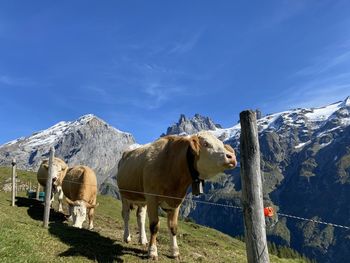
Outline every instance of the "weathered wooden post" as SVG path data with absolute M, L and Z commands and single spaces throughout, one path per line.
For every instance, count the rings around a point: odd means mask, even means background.
M 13 159 L 11 165 L 12 163 L 12 206 L 15 206 L 15 202 L 16 190 L 16 161 L 17 160 Z
M 36 190 L 37 188 L 36 193 L 36 200 L 39 200 L 40 187 L 40 183 L 37 183 L 37 187 Z
M 49 219 L 51 202 L 50 203 L 51 199 L 52 182 L 52 178 L 53 176 L 52 171 L 54 156 L 54 147 L 51 147 L 50 150 L 49 163 L 48 176 L 45 189 L 45 204 L 43 222 L 43 226 L 44 228 L 48 228 Z
M 266 236 L 266 229 L 263 208 L 263 198 L 262 181 L 260 169 L 260 151 L 258 139 L 258 133 L 256 121 L 256 114 L 252 111 L 244 111 L 240 113 L 241 134 L 240 141 L 241 165 L 242 197 L 242 201 L 245 231 L 245 238 L 248 263 L 265 263 L 269 262 L 269 259 Z

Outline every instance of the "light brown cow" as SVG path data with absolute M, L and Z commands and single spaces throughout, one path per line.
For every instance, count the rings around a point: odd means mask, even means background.
M 66 197 L 66 200 L 69 205 L 69 213 L 72 218 L 74 227 L 82 228 L 82 225 L 86 218 L 87 209 L 89 209 L 88 215 L 89 219 L 89 229 L 93 228 L 94 211 L 96 206 L 97 188 L 97 183 L 96 176 L 93 170 L 86 166 L 79 165 L 68 169 L 67 173 L 63 180 L 62 185 L 63 192 Z
M 148 251 L 149 258 L 157 259 L 158 255 L 156 243 L 156 236 L 159 228 L 158 207 L 160 207 L 167 212 L 168 224 L 170 235 L 171 244 L 170 248 L 171 256 L 175 258 L 179 258 L 179 250 L 176 238 L 179 208 L 186 194 L 188 187 L 195 182 L 209 178 L 228 169 L 233 169 L 236 165 L 236 159 L 234 151 L 230 146 L 224 144 L 209 132 L 201 132 L 195 135 L 185 137 L 181 136 L 168 136 L 161 138 L 154 142 L 124 153 L 119 165 L 119 170 L 117 176 L 117 181 L 122 200 L 122 214 L 124 221 L 124 242 L 130 242 L 130 236 L 128 223 L 130 208 L 132 204 L 138 205 L 137 218 L 139 229 L 139 242 L 146 245 L 147 241 L 145 230 L 145 215 L 147 209 L 149 218 L 151 236 Z
M 63 213 L 62 204 L 63 198 L 63 194 L 61 185 L 64 178 L 68 169 L 67 165 L 64 161 L 59 158 L 55 157 L 53 160 L 53 167 L 52 165 L 53 177 L 52 181 L 53 186 L 51 204 L 54 199 L 54 194 L 58 193 L 59 211 Z M 37 175 L 37 179 L 40 184 L 44 187 L 46 187 L 46 184 L 48 176 L 49 160 L 48 159 L 44 160 L 43 160 L 38 170 Z

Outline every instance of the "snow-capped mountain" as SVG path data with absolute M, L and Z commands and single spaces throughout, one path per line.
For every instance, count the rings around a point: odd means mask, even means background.
M 16 159 L 18 167 L 23 169 L 36 171 L 42 160 L 48 157 L 50 147 L 55 146 L 55 156 L 63 159 L 70 165 L 82 164 L 90 166 L 96 173 L 99 184 L 105 182 L 106 178 L 115 175 L 118 163 L 125 148 L 134 146 L 135 141 L 132 135 L 118 130 L 92 114 L 81 116 L 78 120 L 72 121 L 62 121 L 51 127 L 45 130 L 37 132 L 27 137 L 23 137 L 0 146 L 0 165 L 10 165 L 12 158 Z
M 300 149 L 306 143 L 305 139 L 313 135 L 322 136 L 327 130 L 331 132 L 350 125 L 350 115 L 349 111 L 350 103 L 350 96 L 343 101 L 340 101 L 323 107 L 315 108 L 300 108 L 267 115 L 257 120 L 257 122 L 259 133 L 275 131 L 277 132 L 282 129 L 291 128 L 298 129 L 300 133 L 300 145 L 295 146 Z M 213 119 L 196 114 L 193 118 L 189 119 L 184 115 L 181 115 L 179 121 L 167 129 L 166 135 L 173 134 L 192 134 L 202 130 L 207 130 L 212 132 L 217 137 L 223 141 L 239 141 L 240 131 L 240 125 L 239 123 L 229 128 L 223 128 L 218 124 L 214 124 Z M 319 134 L 313 134 L 316 130 Z
M 331 132 L 350 125 L 350 115 L 349 111 L 350 105 L 350 97 L 348 97 L 343 101 L 337 102 L 323 107 L 315 108 L 310 108 L 296 109 L 273 114 L 271 114 L 257 120 L 257 122 L 259 133 L 274 131 L 278 132 L 283 129 L 290 128 L 298 129 L 300 133 L 300 145 L 295 146 L 298 148 L 302 147 L 306 143 L 305 139 L 313 135 L 322 136 L 327 130 Z M 213 131 L 216 136 L 224 141 L 238 139 L 240 135 L 240 123 L 230 128 L 222 129 L 217 129 Z

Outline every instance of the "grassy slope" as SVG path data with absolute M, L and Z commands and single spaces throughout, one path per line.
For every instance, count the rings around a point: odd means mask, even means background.
M 25 198 L 20 198 L 20 206 L 10 207 L 10 193 L 0 192 L 0 262 L 7 262 L 118 262 L 146 262 L 146 248 L 137 244 L 136 223 L 134 212 L 131 218 L 133 241 L 129 244 L 122 243 L 122 232 L 121 205 L 119 201 L 107 196 L 99 196 L 97 201 L 101 204 L 96 210 L 95 230 L 91 231 L 84 229 L 76 229 L 71 227 L 62 214 L 51 211 L 50 224 L 49 229 L 43 229 L 41 220 L 43 209 L 41 204 Z M 245 245 L 240 241 L 232 238 L 215 230 L 191 223 L 180 222 L 178 238 L 182 262 L 246 262 Z M 168 255 L 169 241 L 165 218 L 161 218 L 161 227 L 159 235 L 158 249 L 160 262 L 175 262 Z M 18 178 L 25 178 L 25 181 L 31 180 L 35 185 L 35 175 L 27 172 L 18 172 Z M 9 178 L 9 169 L 0 168 L 0 190 L 6 178 Z M 297 260 L 283 259 L 270 255 L 271 262 L 303 262 Z

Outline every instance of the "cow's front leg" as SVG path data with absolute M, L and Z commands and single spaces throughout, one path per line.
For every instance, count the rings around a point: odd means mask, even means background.
M 124 242 L 128 243 L 132 240 L 131 239 L 129 228 L 129 221 L 130 209 L 130 205 L 128 201 L 124 199 L 122 201 L 122 215 L 124 223 Z
M 57 187 L 58 195 L 58 203 L 59 201 L 58 210 L 59 212 L 63 212 L 63 206 L 62 208 L 63 199 L 64 195 L 61 187 L 59 187 L 61 186 Z
M 52 188 L 50 199 L 50 207 L 51 209 L 54 201 L 54 196 L 55 192 L 54 194 L 54 189 Z M 44 189 L 45 195 L 47 192 L 47 190 L 45 186 Z
M 179 212 L 179 207 L 173 210 L 169 210 L 167 213 L 167 218 L 168 226 L 170 237 L 170 249 L 171 257 L 178 259 L 179 257 L 179 249 L 177 244 L 177 240 L 176 236 L 177 232 L 178 216 Z
M 139 243 L 143 245 L 145 245 L 147 244 L 147 240 L 145 228 L 145 222 L 146 216 L 147 206 L 138 206 L 137 213 L 137 221 L 139 229 Z
M 148 250 L 148 257 L 154 260 L 157 260 L 158 258 L 157 246 L 156 241 L 157 234 L 159 230 L 159 225 L 158 208 L 157 201 L 155 201 L 150 204 L 149 202 L 148 204 L 148 208 L 147 208 L 149 219 L 150 230 L 151 234 L 149 247 Z
M 69 204 L 69 216 L 67 220 L 72 222 L 73 220 L 73 206 Z

